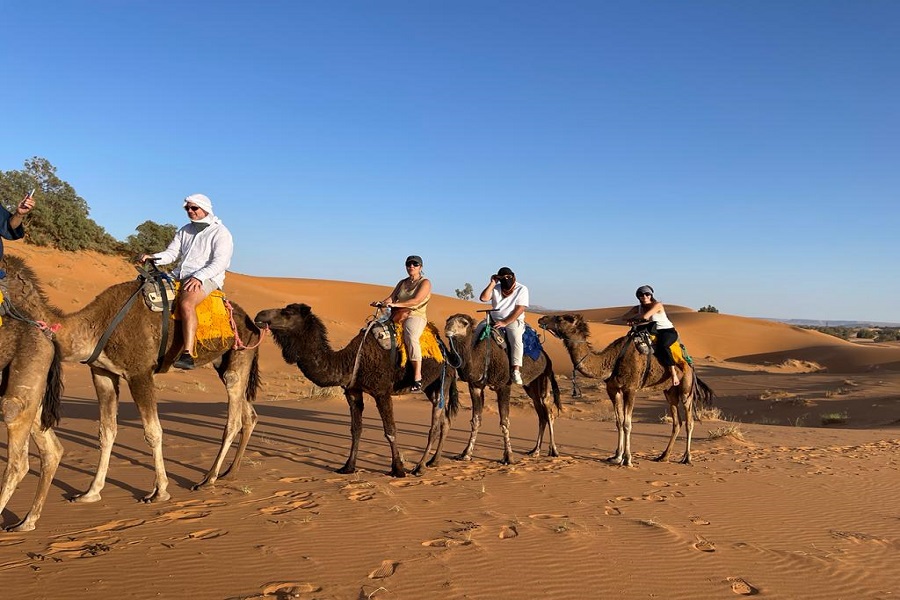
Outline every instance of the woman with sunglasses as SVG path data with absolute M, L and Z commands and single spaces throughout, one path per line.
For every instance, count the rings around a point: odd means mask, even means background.
M 620 317 L 630 325 L 646 322 L 655 322 L 655 354 L 663 366 L 668 367 L 671 373 L 673 385 L 677 386 L 680 382 L 680 378 L 670 346 L 678 340 L 678 333 L 673 324 L 666 315 L 664 305 L 654 298 L 654 289 L 648 285 L 642 285 L 635 291 L 639 304 Z
M 431 295 L 431 282 L 423 276 L 423 260 L 417 254 L 406 257 L 405 266 L 408 276 L 398 282 L 389 296 L 380 302 L 373 302 L 372 306 L 383 305 L 391 308 L 391 317 L 394 322 L 402 324 L 404 341 L 409 361 L 414 369 L 414 381 L 411 391 L 416 392 L 422 390 L 422 357 L 420 339 L 427 323 L 426 307 Z
M 183 352 L 173 365 L 177 368 L 188 370 L 193 369 L 198 321 L 196 308 L 212 291 L 223 288 L 226 270 L 230 265 L 233 252 L 233 236 L 219 218 L 214 215 L 211 200 L 203 194 L 194 194 L 184 198 L 183 205 L 190 222 L 180 229 L 173 240 L 165 250 L 154 254 L 145 254 L 140 257 L 141 262 L 152 259 L 159 265 L 170 264 L 180 258 L 178 265 L 173 269 L 173 274 L 180 282 L 179 294 L 175 302 L 182 325 L 184 344 Z

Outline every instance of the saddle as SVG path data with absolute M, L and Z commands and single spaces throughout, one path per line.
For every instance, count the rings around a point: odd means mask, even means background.
M 645 355 L 650 355 L 653 351 L 656 339 L 655 331 L 656 329 L 656 323 L 640 324 L 634 327 L 632 336 L 632 340 L 638 352 Z M 684 370 L 689 365 L 693 364 L 692 360 L 686 349 L 680 340 L 676 340 L 670 347 L 674 361 Z
M 523 335 L 523 345 L 524 355 L 534 360 L 538 360 L 542 353 L 542 346 L 538 334 L 530 325 L 526 323 Z M 508 353 L 509 352 L 507 339 L 503 328 L 491 327 L 491 336 L 495 343 L 502 349 Z M 475 340 L 480 341 L 486 337 L 485 330 L 485 321 L 483 320 L 476 326 L 475 333 Z
M 225 294 L 220 290 L 213 290 L 196 308 L 198 323 L 196 338 L 197 343 L 200 347 L 210 350 L 217 350 L 232 343 L 235 333 Z M 180 282 L 174 282 L 174 289 L 176 293 L 180 288 Z M 176 321 L 176 314 L 172 313 L 171 318 Z
M 402 324 L 387 320 L 375 321 L 369 328 L 370 333 L 379 343 L 383 349 L 392 351 L 397 353 L 400 367 L 406 366 L 407 358 L 407 353 L 403 338 Z M 423 359 L 430 358 L 439 363 L 444 362 L 444 355 L 439 338 L 439 334 L 435 325 L 428 322 L 420 338 L 420 344 Z

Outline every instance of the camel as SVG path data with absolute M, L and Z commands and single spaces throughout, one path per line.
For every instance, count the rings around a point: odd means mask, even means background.
M 607 459 L 611 463 L 632 467 L 631 438 L 632 422 L 635 394 L 638 390 L 663 390 L 672 420 L 672 432 L 666 448 L 654 461 L 664 461 L 668 459 L 682 425 L 686 424 L 686 449 L 680 463 L 691 464 L 691 442 L 697 401 L 701 407 L 711 405 L 715 397 L 714 393 L 697 375 L 694 369 L 689 365 L 678 386 L 673 386 L 670 372 L 656 358 L 639 353 L 629 335 L 618 338 L 600 352 L 594 351 L 589 340 L 589 328 L 580 314 L 543 315 L 539 320 L 539 326 L 562 340 L 577 371 L 588 377 L 604 380 L 608 395 L 615 407 L 618 440 L 615 454 Z M 684 408 L 684 418 L 679 413 L 679 404 Z
M 447 319 L 444 332 L 448 338 L 452 354 L 456 355 L 459 364 L 457 368 L 460 379 L 467 382 L 472 400 L 472 412 L 470 436 L 466 447 L 456 459 L 471 460 L 475 442 L 480 427 L 486 387 L 496 391 L 500 420 L 500 427 L 504 443 L 502 464 L 511 464 L 515 461 L 510 442 L 509 419 L 510 395 L 512 384 L 510 380 L 510 362 L 506 351 L 496 343 L 475 340 L 476 322 L 467 314 L 455 314 Z M 536 361 L 525 355 L 521 372 L 526 393 L 531 398 L 538 417 L 538 432 L 536 446 L 526 454 L 539 457 L 545 428 L 549 430 L 549 456 L 556 457 L 559 453 L 556 445 L 553 425 L 555 417 L 549 396 L 552 388 L 553 403 L 559 412 L 562 407 L 559 389 L 549 356 L 543 350 L 541 355 Z
M 38 485 L 30 510 L 19 522 L 4 529 L 11 531 L 31 531 L 40 517 L 51 484 L 63 454 L 63 448 L 52 428 L 58 422 L 61 387 L 60 358 L 54 343 L 33 325 L 6 315 L 0 329 L 0 406 L 8 434 L 8 460 L 0 486 L 0 515 L 29 469 L 28 450 L 29 433 L 33 438 L 40 454 L 40 472 Z
M 392 396 L 409 392 L 413 382 L 412 373 L 391 361 L 391 351 L 384 349 L 372 335 L 367 335 L 368 328 L 357 335 L 342 349 L 336 351 L 331 348 L 326 327 L 308 305 L 295 303 L 280 309 L 276 308 L 260 311 L 253 320 L 259 328 L 268 327 L 286 362 L 297 366 L 308 379 L 320 387 L 341 386 L 349 406 L 351 438 L 350 452 L 345 464 L 336 471 L 345 475 L 355 472 L 359 443 L 362 430 L 363 394 L 367 393 L 375 399 L 392 456 L 390 476 L 403 478 L 406 473 L 397 445 Z M 450 418 L 459 410 L 455 370 L 426 356 L 422 362 L 423 390 L 432 404 L 432 420 L 423 456 L 412 471 L 413 475 L 422 475 L 428 467 L 440 464 L 442 447 L 450 426 Z M 434 457 L 426 461 L 436 438 Z M 428 326 L 437 335 L 436 327 L 429 322 Z
M 73 497 L 71 501 L 86 503 L 99 501 L 106 479 L 112 447 L 117 433 L 116 419 L 119 400 L 119 383 L 124 377 L 141 417 L 145 440 L 152 450 L 155 473 L 154 489 L 142 498 L 143 502 L 165 501 L 170 497 L 162 450 L 162 430 L 159 422 L 154 378 L 162 332 L 162 314 L 153 312 L 143 302 L 137 301 L 129 309 L 90 368 L 100 407 L 100 456 L 97 470 L 88 490 Z M 0 262 L 8 274 L 6 281 L 18 306 L 40 320 L 60 325 L 55 335 L 64 361 L 83 362 L 89 358 L 108 325 L 142 283 L 137 280 L 116 284 L 103 291 L 85 307 L 75 313 L 65 314 L 49 303 L 35 274 L 21 259 L 7 255 Z M 218 478 L 234 478 L 258 418 L 252 404 L 259 386 L 258 355 L 256 347 L 240 350 L 233 349 L 229 339 L 220 347 L 212 350 L 198 345 L 197 366 L 211 362 L 225 386 L 228 400 L 228 416 L 218 454 L 206 475 L 193 489 L 212 485 Z M 233 319 L 240 340 L 252 346 L 262 335 L 241 308 L 232 303 Z M 169 327 L 172 332 L 159 372 L 165 373 L 177 358 L 183 344 L 179 327 Z M 241 435 L 234 458 L 229 468 L 219 476 L 226 455 L 239 430 Z

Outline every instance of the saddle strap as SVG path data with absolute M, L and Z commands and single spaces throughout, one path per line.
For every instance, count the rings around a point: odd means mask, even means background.
M 82 364 L 91 365 L 97 359 L 107 343 L 110 337 L 140 294 L 144 283 L 140 283 L 133 294 L 129 298 L 123 306 L 121 307 L 107 327 L 90 356 L 86 359 L 81 361 Z
M 157 364 L 154 372 L 159 373 L 162 367 L 168 342 L 169 330 L 169 319 L 171 312 L 168 297 L 162 279 L 169 279 L 165 274 L 160 273 L 158 276 L 154 277 L 154 282 L 161 295 L 162 309 L 162 319 L 160 344 L 158 350 Z

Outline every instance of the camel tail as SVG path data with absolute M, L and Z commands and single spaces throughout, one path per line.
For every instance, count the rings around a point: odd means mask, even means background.
M 716 397 L 715 392 L 695 374 L 694 399 L 692 406 L 694 413 L 694 417 L 700 421 L 698 414 L 699 409 L 707 409 L 713 407 Z
M 259 356 L 258 352 L 255 353 L 253 358 L 245 392 L 245 394 L 249 402 L 255 402 L 261 382 L 261 378 L 259 372 L 258 360 Z
M 459 411 L 460 405 L 458 387 L 458 378 L 454 370 L 451 383 L 450 383 L 448 396 L 449 396 L 447 405 L 445 409 L 449 418 L 455 417 Z
M 54 427 L 59 424 L 61 413 L 61 399 L 63 387 L 61 361 L 61 357 L 58 345 L 54 341 L 54 356 L 47 376 L 46 387 L 42 404 L 41 425 L 42 431 Z

